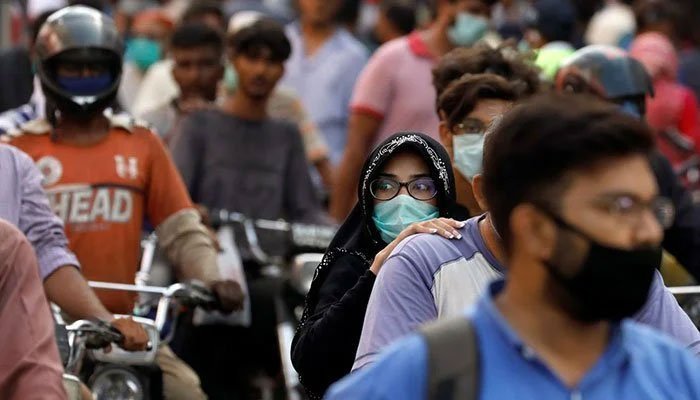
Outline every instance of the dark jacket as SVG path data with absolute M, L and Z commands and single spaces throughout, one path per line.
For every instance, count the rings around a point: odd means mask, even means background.
M 393 155 L 406 150 L 417 151 L 430 167 L 431 175 L 439 186 L 438 205 L 442 217 L 456 217 L 454 177 L 448 155 L 440 144 L 426 136 L 414 133 L 403 133 L 391 137 L 377 148 L 365 162 L 358 191 L 358 203 L 338 232 L 318 269 L 307 298 L 303 317 L 292 344 L 292 361 L 300 375 L 301 381 L 311 398 L 320 398 L 330 385 L 350 372 L 357 351 L 366 309 L 376 277 L 369 269 L 376 254 L 386 247 L 372 221 L 373 202 L 369 189 L 370 184 L 380 171 L 382 167 Z

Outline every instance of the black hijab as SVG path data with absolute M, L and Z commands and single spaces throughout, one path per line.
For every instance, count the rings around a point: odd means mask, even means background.
M 372 219 L 374 201 L 370 191 L 370 184 L 378 175 L 384 166 L 394 155 L 408 151 L 419 154 L 429 168 L 431 177 L 435 181 L 438 192 L 437 200 L 440 217 L 453 217 L 457 214 L 455 180 L 448 153 L 441 144 L 424 134 L 411 132 L 402 132 L 392 136 L 379 145 L 368 157 L 362 170 L 358 192 L 358 203 L 338 230 L 317 270 L 307 297 L 305 310 L 300 326 L 304 325 L 309 313 L 313 312 L 318 301 L 318 293 L 335 261 L 341 256 L 353 255 L 369 269 L 374 258 L 387 244 L 381 239 Z

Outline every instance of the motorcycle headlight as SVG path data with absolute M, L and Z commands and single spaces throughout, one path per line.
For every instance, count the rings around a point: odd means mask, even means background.
M 127 369 L 117 368 L 113 368 L 97 372 L 91 380 L 91 388 L 93 395 L 96 400 L 141 400 L 145 399 L 144 389 L 138 377 L 131 371 Z

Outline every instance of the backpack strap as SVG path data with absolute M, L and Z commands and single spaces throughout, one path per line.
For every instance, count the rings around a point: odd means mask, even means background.
M 479 371 L 479 359 L 477 338 L 472 322 L 461 315 L 460 317 L 441 320 L 423 327 L 420 331 L 427 343 L 428 349 L 428 400 L 474 400 L 478 399 Z

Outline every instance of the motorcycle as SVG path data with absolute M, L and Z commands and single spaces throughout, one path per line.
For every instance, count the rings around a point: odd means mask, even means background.
M 298 375 L 292 365 L 290 356 L 292 339 L 303 312 L 305 297 L 310 287 L 315 271 L 338 227 L 248 218 L 242 214 L 225 210 L 212 210 L 208 216 L 212 226 L 216 229 L 220 248 L 219 267 L 222 276 L 242 283 L 244 293 L 248 293 L 244 271 L 243 260 L 256 265 L 256 270 L 261 276 L 281 281 L 281 288 L 274 300 L 274 312 L 276 324 L 277 351 L 282 368 L 282 375 L 285 397 L 290 400 L 304 398 Z M 173 279 L 170 268 L 158 250 L 156 237 L 154 233 L 142 241 L 143 252 L 141 264 L 137 277 L 137 284 L 166 284 Z M 250 299 L 246 298 L 243 311 L 224 316 L 216 312 L 195 310 L 190 321 L 195 326 L 220 324 L 234 326 L 250 326 L 251 320 Z M 274 379 L 260 379 L 255 382 L 263 399 L 272 399 L 277 385 L 273 384 Z M 178 346 L 174 346 L 175 353 L 179 352 Z M 200 378 L 206 374 L 200 371 Z
M 275 309 L 277 345 L 281 364 L 285 395 L 288 400 L 296 400 L 304 398 L 304 391 L 300 384 L 298 375 L 292 364 L 291 357 L 292 340 L 303 313 L 305 297 L 310 287 L 317 267 L 323 258 L 323 254 L 338 230 L 336 226 L 329 226 L 266 220 L 248 218 L 242 214 L 225 210 L 213 210 L 209 217 L 213 225 L 224 229 L 229 228 L 243 233 L 241 240 L 234 240 L 241 254 L 249 254 L 254 262 L 261 267 L 261 271 L 264 276 L 280 278 L 282 282 L 282 289 L 275 299 Z M 263 398 L 272 398 L 272 393 L 266 393 Z
M 162 398 L 162 374 L 156 363 L 156 354 L 159 345 L 168 343 L 172 340 L 184 310 L 200 307 L 212 308 L 216 306 L 216 299 L 207 289 L 197 283 L 185 284 L 178 283 L 167 287 L 160 287 L 99 282 L 88 282 L 91 288 L 101 290 L 115 290 L 149 294 L 157 297 L 157 303 L 140 304 L 141 309 L 156 306 L 155 319 L 136 316 L 131 317 L 143 326 L 149 336 L 149 344 L 145 351 L 129 352 L 113 345 L 123 342 L 123 336 L 115 329 L 103 321 L 89 320 L 79 320 L 66 325 L 55 307 L 54 316 L 58 324 L 57 334 L 65 369 L 64 384 L 71 400 L 80 398 L 81 382 L 85 383 L 96 400 L 149 400 Z M 105 347 L 111 347 L 110 351 L 105 351 Z

